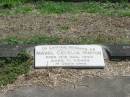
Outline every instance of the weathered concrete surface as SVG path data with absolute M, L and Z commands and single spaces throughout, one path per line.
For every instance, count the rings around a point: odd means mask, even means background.
M 41 86 L 29 86 L 18 88 L 12 91 L 9 91 L 3 96 L 0 95 L 0 97 L 130 97 L 130 77 L 124 77 L 122 78 L 105 79 L 92 79 L 84 78 L 78 86 L 74 88 L 70 87 L 65 87 L 49 88 Z
M 0 57 L 16 57 L 20 52 L 25 50 L 30 54 L 32 54 L 33 51 L 34 53 L 34 49 L 29 50 L 31 49 L 29 48 L 34 48 L 35 45 L 0 45 Z M 31 53 L 30 52 L 31 50 Z
M 116 59 L 130 59 L 130 45 L 126 44 L 122 45 L 106 45 L 102 46 L 106 51 L 109 56 L 109 57 L 111 60 Z
M 130 49 L 130 45 L 101 45 L 103 49 L 103 53 L 104 59 L 108 60 L 111 59 L 130 59 L 130 51 L 129 53 Z M 38 46 L 34 44 L 30 45 L 32 44 L 28 45 L 0 45 L 0 57 L 16 57 L 18 53 L 19 53 L 23 50 L 26 50 L 27 52 L 28 53 L 32 56 L 34 57 L 34 50 L 35 46 Z

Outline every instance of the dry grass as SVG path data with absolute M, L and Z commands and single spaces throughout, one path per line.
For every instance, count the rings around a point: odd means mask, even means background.
M 130 33 L 129 35 L 130 29 L 130 18 L 128 17 L 112 17 L 89 14 L 87 14 L 81 13 L 83 14 L 79 14 L 71 15 L 73 14 L 54 15 L 49 16 L 35 15 L 27 15 L 7 16 L 1 16 L 0 19 L 0 38 L 6 38 L 9 36 L 15 36 L 19 38 L 27 38 L 38 35 L 45 36 L 43 35 L 53 36 L 57 36 L 63 38 L 61 39 L 70 38 L 71 40 L 78 41 L 81 39 L 87 39 L 91 41 L 93 41 L 93 39 L 97 39 L 93 42 L 104 43 L 118 42 L 121 43 L 128 43 L 130 38 Z M 82 42 L 85 43 L 85 41 Z

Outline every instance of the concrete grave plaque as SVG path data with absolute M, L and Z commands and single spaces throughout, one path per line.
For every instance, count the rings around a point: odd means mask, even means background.
M 104 67 L 105 65 L 103 57 L 102 47 L 98 45 L 39 45 L 41 46 L 36 46 L 35 49 L 35 66 L 36 68 L 45 67 L 88 67 L 86 68 L 91 67 L 89 68 L 96 67 Z

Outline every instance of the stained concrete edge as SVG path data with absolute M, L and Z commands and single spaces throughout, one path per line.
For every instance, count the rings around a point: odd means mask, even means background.
M 75 87 L 66 86 L 62 87 L 56 87 L 52 88 L 41 86 L 26 86 L 18 88 L 17 88 L 14 90 L 9 91 L 3 95 L 1 94 L 0 93 L 0 97 L 130 97 L 130 77 L 115 77 L 110 79 L 92 78 L 85 78 L 82 80 L 80 84 Z

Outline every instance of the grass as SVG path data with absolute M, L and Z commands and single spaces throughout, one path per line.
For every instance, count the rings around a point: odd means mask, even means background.
M 69 2 L 56 2 L 48 1 L 33 3 L 23 3 L 19 1 L 20 2 L 14 3 L 6 3 L 11 6 L 9 7 L 11 8 L 9 8 L 5 6 L 5 8 L 2 7 L 0 8 L 1 12 L 0 10 L 0 15 L 13 15 L 21 13 L 23 14 L 32 13 L 35 11 L 36 13 L 40 13 L 45 15 L 48 14 L 55 14 L 72 13 L 84 13 L 82 12 L 87 13 L 93 13 L 105 15 L 116 16 L 130 16 L 130 4 L 128 3 L 112 3 L 108 2 L 104 3 L 94 2 L 83 2 L 79 3 Z M 0 4 L 0 6 L 4 5 L 6 4 Z
M 14 13 L 18 14 L 16 13 L 20 14 L 18 13 L 22 14 L 27 13 L 31 13 L 33 9 L 30 7 L 24 6 L 22 6 L 14 9 Z
M 28 39 L 29 38 L 26 39 L 14 37 L 8 37 L 4 39 L 1 39 L 0 42 L 2 44 L 14 45 L 19 44 L 56 44 L 60 42 L 60 38 L 56 37 L 40 36 L 34 36 L 32 37 Z
M 66 38 L 64 39 L 56 37 L 42 36 L 35 36 L 31 38 L 21 39 L 20 39 L 16 37 L 9 37 L 5 39 L 1 39 L 0 43 L 3 44 L 8 44 L 12 45 L 21 44 L 96 44 L 94 43 L 107 44 L 105 43 L 109 44 L 114 43 L 112 44 L 125 43 L 126 44 L 130 43 L 130 40 L 122 37 L 119 38 L 115 37 L 111 37 L 100 35 L 96 36 L 98 37 L 81 37 L 78 39 L 74 39 Z M 32 64 L 29 57 L 26 53 L 21 53 L 15 58 L 0 58 L 0 87 L 5 86 L 5 85 L 13 83 L 17 78 L 18 76 L 23 74 L 27 74 L 30 69 L 30 65 Z
M 81 37 L 80 42 L 80 44 L 114 44 L 112 45 L 117 44 L 119 45 L 120 44 L 130 44 L 130 39 L 123 37 L 109 36 L 102 35 L 98 35 L 95 37 Z
M 91 2 L 76 3 L 66 2 L 47 2 L 39 5 L 41 6 L 37 8 L 41 10 L 39 11 L 46 14 L 53 14 L 51 13 L 55 14 L 54 13 L 58 14 L 67 13 L 83 13 L 81 12 L 90 13 L 95 13 L 108 15 L 121 16 L 130 16 L 130 4 L 126 3 L 107 3 Z
M 5 86 L 5 85 L 13 83 L 17 78 L 19 75 L 26 74 L 30 69 L 30 67 L 31 61 L 29 61 L 29 57 L 25 52 L 21 52 L 16 58 L 0 58 L 0 87 Z
M 84 36 L 86 37 L 73 38 L 69 38 L 65 37 L 66 38 L 61 38 L 57 36 L 49 37 L 51 36 L 34 36 L 30 38 L 24 38 L 26 39 L 15 37 L 8 37 L 4 39 L 0 39 L 0 44 L 11 45 L 17 45 L 18 43 L 18 45 L 22 44 L 20 45 L 29 44 L 51 44 L 49 45 L 54 44 L 130 44 L 130 40 L 129 38 L 121 37 L 112 36 L 102 35 L 99 34 L 99 35 L 88 37 Z
M 25 53 L 27 52 L 21 52 L 17 57 L 11 58 L 0 58 L 0 87 L 5 86 L 5 85 L 13 83 L 17 78 L 18 76 L 23 74 L 27 74 L 30 69 L 30 65 L 32 64 L 32 60 L 30 60 L 31 58 Z M 40 36 L 37 36 L 33 37 L 29 39 L 20 39 L 16 37 L 9 37 L 5 39 L 1 39 L 0 42 L 2 44 L 14 45 L 19 44 L 54 44 L 59 43 L 59 39 L 61 38 L 54 37 Z
M 73 13 L 71 14 L 80 13 L 93 13 L 105 15 L 116 16 L 130 16 L 130 4 L 128 3 L 109 3 L 87 2 L 82 3 L 62 2 L 47 2 L 41 3 L 29 4 L 31 6 L 27 6 L 29 5 L 27 4 L 23 4 L 23 1 L 17 0 L 12 2 L 8 2 L 8 4 L 6 0 L 4 1 L 6 2 L 0 3 L 0 15 L 11 15 L 22 14 L 33 13 L 35 9 L 36 11 L 37 12 L 45 15 L 48 14 L 54 14 Z M 129 44 L 130 42 L 130 40 L 123 37 L 115 37 L 109 36 L 99 35 L 95 37 L 81 37 L 77 39 L 73 39 L 67 38 L 63 39 L 58 37 L 40 36 L 35 36 L 31 38 L 22 39 L 17 37 L 9 37 L 5 39 L 1 39 L 0 42 L 2 44 L 16 45 L 17 44 L 94 44 L 98 43 L 103 44 Z M 17 78 L 19 75 L 26 74 L 30 69 L 30 64 L 31 64 L 29 56 L 25 53 L 21 53 L 15 58 L 0 58 L 0 87 L 5 85 L 13 83 Z M 60 28 L 59 27 L 60 31 L 65 32 L 68 30 L 68 26 L 64 26 Z

